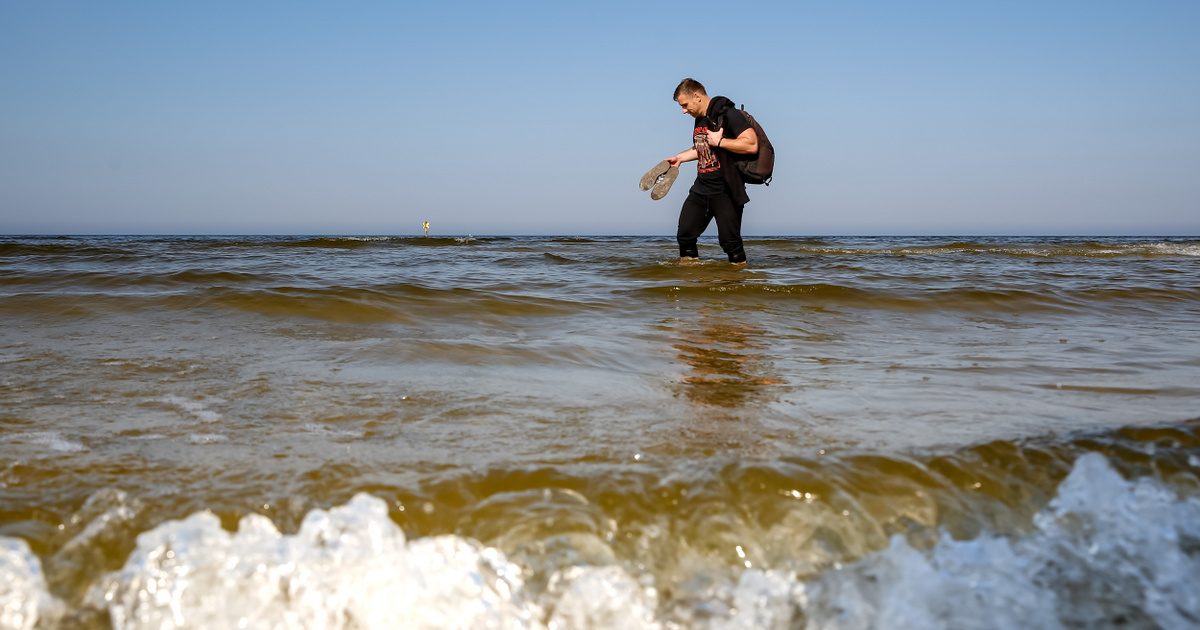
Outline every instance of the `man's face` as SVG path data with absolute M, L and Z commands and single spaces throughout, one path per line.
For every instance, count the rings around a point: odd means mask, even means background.
M 676 100 L 682 109 L 683 113 L 687 114 L 693 117 L 700 117 L 703 113 L 701 109 L 702 96 L 698 94 L 694 94 L 682 93 Z

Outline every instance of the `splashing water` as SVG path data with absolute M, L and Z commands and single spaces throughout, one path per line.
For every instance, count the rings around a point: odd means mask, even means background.
M 214 514 L 202 511 L 182 520 L 164 523 L 138 536 L 137 545 L 121 570 L 103 577 L 93 586 L 90 605 L 106 610 L 114 628 L 245 627 L 310 628 L 660 628 L 664 627 L 837 629 L 891 627 L 949 628 L 1194 627 L 1200 619 L 1200 500 L 1180 497 L 1153 478 L 1125 481 L 1099 453 L 1081 455 L 1051 502 L 1034 517 L 1031 532 L 1007 535 L 985 534 L 971 540 L 956 540 L 945 534 L 924 550 L 896 535 L 885 549 L 805 581 L 786 571 L 751 569 L 712 589 L 708 600 L 685 608 L 661 600 L 651 580 L 624 566 L 570 566 L 558 570 L 543 590 L 526 586 L 523 569 L 498 550 L 452 535 L 407 540 L 379 499 L 361 493 L 344 506 L 310 512 L 295 535 L 283 535 L 261 514 L 243 517 L 235 534 L 225 531 Z M 39 562 L 22 540 L 0 537 L 0 628 L 31 628 L 62 615 L 61 604 L 48 593 Z

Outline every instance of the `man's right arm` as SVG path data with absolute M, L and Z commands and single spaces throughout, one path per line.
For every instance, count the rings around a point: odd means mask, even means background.
M 668 163 L 672 166 L 678 167 L 682 163 L 699 159 L 697 150 L 694 147 L 679 153 L 674 156 L 667 158 Z

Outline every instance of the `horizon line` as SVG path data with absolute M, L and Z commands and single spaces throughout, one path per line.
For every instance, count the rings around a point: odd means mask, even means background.
M 117 232 L 40 233 L 30 232 L 26 233 L 0 233 L 0 238 L 58 238 L 109 237 L 206 237 L 215 238 L 238 237 L 260 237 L 391 238 L 512 238 L 559 237 L 654 238 L 675 239 L 673 234 L 606 233 L 570 233 L 453 233 L 424 235 L 420 233 L 332 232 Z M 793 234 L 778 233 L 770 234 L 743 234 L 742 239 L 765 238 L 879 238 L 924 237 L 950 238 L 959 237 L 1016 238 L 1200 238 L 1200 232 L 1172 234 L 1151 232 L 1137 233 L 1029 233 L 1013 232 L 1009 233 L 963 232 L 854 233 L 850 232 L 840 233 L 827 232 L 823 233 Z M 716 239 L 717 235 L 702 235 L 701 239 Z

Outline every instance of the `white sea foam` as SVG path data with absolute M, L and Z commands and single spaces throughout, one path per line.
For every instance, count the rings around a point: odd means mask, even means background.
M 83 444 L 77 441 L 65 438 L 62 434 L 56 431 L 37 431 L 13 434 L 10 438 L 13 442 L 27 444 L 33 446 L 43 447 L 56 452 L 65 453 L 75 453 L 87 450 Z
M 193 444 L 211 444 L 224 443 L 228 441 L 228 437 L 222 434 L 216 433 L 195 433 L 188 435 L 188 441 Z
M 161 402 L 172 406 L 188 414 L 203 423 L 210 423 L 220 421 L 221 415 L 208 407 L 208 403 L 214 403 L 224 402 L 218 399 L 208 400 L 197 400 L 185 398 L 178 396 L 172 395 L 157 399 Z
M 318 423 L 313 422 L 303 424 L 301 428 L 307 432 L 327 437 L 336 440 L 350 440 L 362 438 L 364 434 L 361 430 L 339 429 L 334 429 Z
M 388 517 L 386 505 L 379 499 L 360 494 L 343 507 L 309 513 L 296 536 L 282 536 L 267 518 L 253 514 L 242 519 L 235 535 L 222 530 L 216 515 L 206 512 L 160 526 L 138 537 L 138 544 L 122 571 L 112 577 L 104 595 L 115 628 L 218 627 L 339 628 L 465 628 L 469 627 L 520 628 L 535 625 L 538 609 L 522 599 L 521 571 L 498 552 L 457 537 L 441 536 L 406 543 L 403 533 Z
M 1103 257 L 1136 256 L 1195 257 L 1200 255 L 1200 244 L 1193 242 L 1129 242 L 1113 244 L 1110 248 L 1092 245 L 1063 243 L 1064 244 L 1042 243 L 1035 245 L 1010 245 L 952 244 L 915 247 L 888 247 L 877 249 L 861 247 L 857 248 L 816 246 L 808 249 L 816 253 L 832 255 L 873 255 L 918 256 L 975 253 L 1017 256 L 1050 257 L 1065 256 L 1086 256 Z
M 551 630 L 567 630 L 579 628 L 641 628 L 656 630 L 662 626 L 655 620 L 656 595 L 655 588 L 641 585 L 619 566 L 601 567 L 573 567 L 557 572 L 550 581 L 548 592 L 552 610 L 547 626 Z
M 1147 245 L 1146 248 L 1155 254 L 1169 256 L 1184 256 L 1195 257 L 1200 256 L 1200 244 L 1188 243 L 1178 243 L 1165 242 Z
M 236 534 L 225 531 L 214 514 L 203 512 L 143 532 L 123 569 L 98 580 L 92 604 L 107 611 L 115 628 L 225 627 L 325 628 L 638 628 L 693 627 L 732 630 L 805 627 L 811 629 L 901 627 L 1014 629 L 1125 626 L 1194 629 L 1200 620 L 1200 500 L 1180 497 L 1153 479 L 1124 480 L 1100 454 L 1082 455 L 1050 504 L 1035 517 L 1031 531 L 1018 536 L 985 535 L 965 542 L 945 535 L 928 549 L 917 549 L 897 535 L 885 549 L 806 582 L 785 571 L 753 569 L 736 573 L 736 582 L 715 585 L 699 602 L 661 602 L 650 575 L 635 575 L 618 566 L 570 566 L 556 572 L 541 593 L 525 588 L 523 570 L 500 552 L 459 536 L 442 536 L 407 541 L 380 499 L 360 494 L 343 507 L 310 512 L 295 535 L 281 535 L 269 519 L 255 514 L 242 519 Z M 21 540 L 0 539 L 0 627 L 29 628 L 55 608 L 36 559 Z M 126 519 L 123 496 L 99 503 L 117 526 Z
M 1152 479 L 1125 481 L 1099 453 L 1081 456 L 1053 501 L 1035 517 L 1035 531 L 1017 539 L 989 536 L 961 542 L 945 536 L 928 552 L 918 551 L 896 536 L 890 547 L 843 569 L 827 573 L 805 587 L 807 628 L 865 628 L 881 626 L 935 628 L 1013 628 L 1108 627 L 1124 624 L 1130 627 L 1193 628 L 1200 624 L 1200 555 L 1195 542 L 1200 541 L 1200 500 L 1180 499 Z
M 40 619 L 51 618 L 58 603 L 48 594 L 45 580 L 38 559 L 31 551 L 25 541 L 19 539 L 0 537 L 0 628 L 7 630 L 26 630 L 34 628 Z

